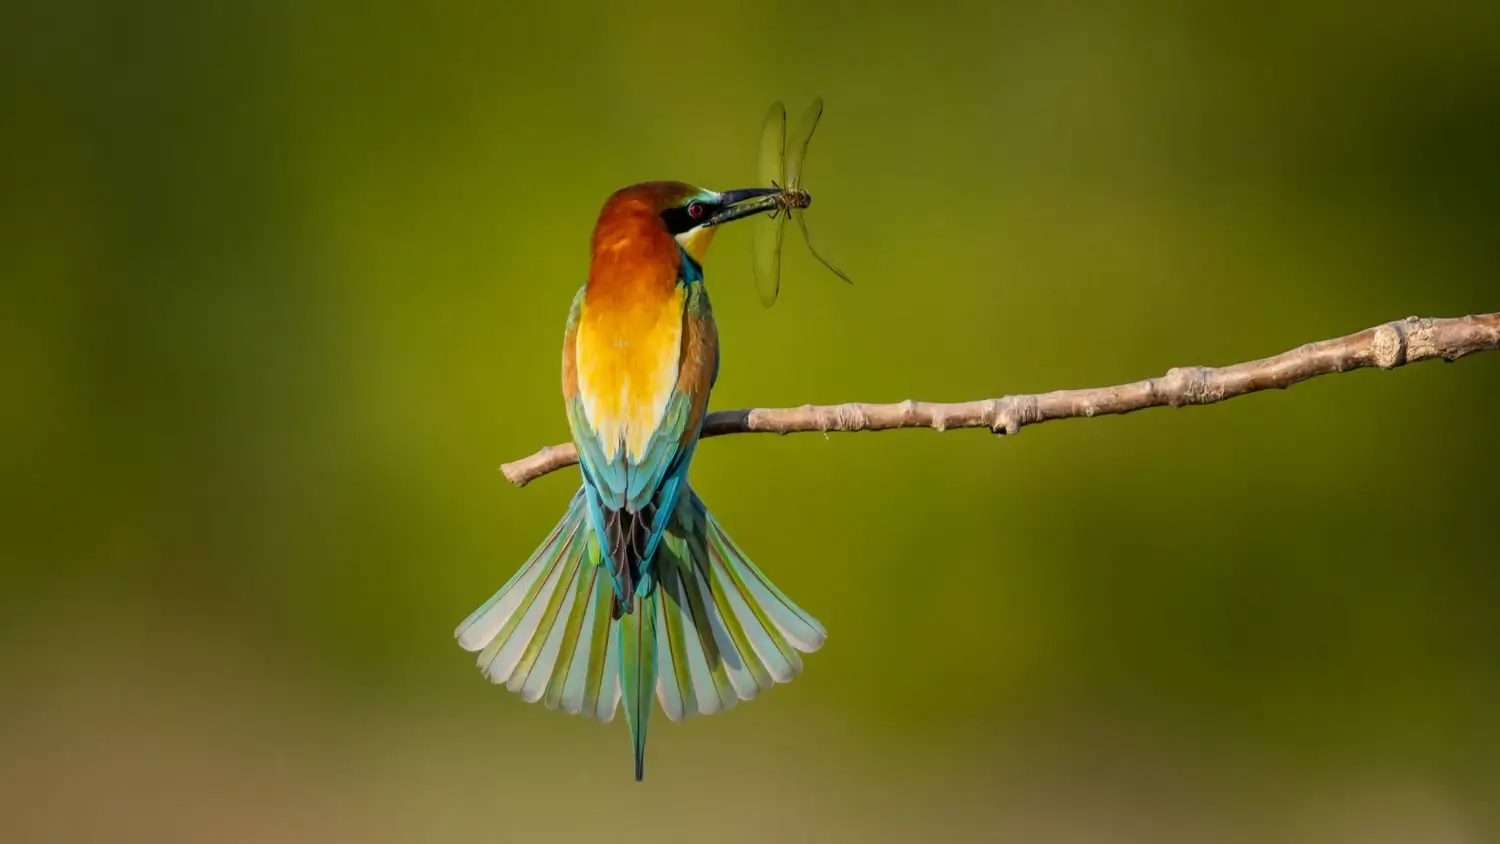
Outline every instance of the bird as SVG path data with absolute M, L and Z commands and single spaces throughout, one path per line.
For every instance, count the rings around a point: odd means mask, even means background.
M 724 224 L 782 207 L 779 188 L 751 188 L 719 192 L 680 182 L 655 180 L 621 188 L 606 199 L 593 229 L 589 275 L 573 299 L 564 334 L 561 377 L 564 405 L 579 460 L 581 483 L 561 519 L 511 579 L 461 623 L 454 633 L 461 648 L 475 653 L 484 676 L 526 700 L 608 723 L 622 704 L 633 747 L 635 781 L 643 781 L 648 724 L 657 699 L 669 721 L 724 711 L 800 674 L 801 653 L 813 653 L 827 640 L 823 625 L 779 591 L 729 536 L 687 480 L 719 371 L 719 338 L 704 279 L 703 262 L 715 234 Z

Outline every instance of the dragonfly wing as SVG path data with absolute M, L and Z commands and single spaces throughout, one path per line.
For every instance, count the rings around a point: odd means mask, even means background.
M 792 135 L 786 163 L 785 171 L 788 181 L 780 183 L 784 187 L 796 187 L 800 185 L 802 169 L 809 143 L 823 111 L 823 102 L 820 97 L 815 98 L 797 125 Z
M 785 214 L 779 211 L 760 214 L 756 217 L 752 234 L 753 266 L 758 291 L 762 304 L 768 307 L 775 303 L 779 292 L 780 259 L 785 222 Z
M 763 122 L 758 151 L 757 177 L 759 186 L 784 186 L 786 174 L 785 170 L 786 136 L 786 112 L 782 103 L 778 101 L 772 104 Z
M 780 256 L 785 221 L 783 212 L 777 211 L 757 215 L 752 234 L 753 268 L 760 300 L 768 307 L 776 302 L 779 290 Z M 780 101 L 773 103 L 763 123 L 758 152 L 757 178 L 761 186 L 783 186 L 786 182 L 786 110 Z
M 803 211 L 799 209 L 792 212 L 796 219 L 803 236 L 804 240 L 810 251 L 821 263 L 846 283 L 852 284 L 852 280 L 844 272 L 839 269 L 817 249 L 810 235 Z

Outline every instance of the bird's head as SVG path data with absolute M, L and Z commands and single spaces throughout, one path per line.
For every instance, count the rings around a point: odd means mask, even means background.
M 695 262 L 702 263 L 715 233 L 725 223 L 776 208 L 778 190 L 774 188 L 752 188 L 719 192 L 680 182 L 646 182 L 619 190 L 607 200 L 595 228 L 593 246 L 596 257 L 603 251 L 642 246 L 649 242 L 665 243 L 664 238 L 672 238 Z

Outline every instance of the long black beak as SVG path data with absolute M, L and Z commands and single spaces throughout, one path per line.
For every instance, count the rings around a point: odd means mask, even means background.
M 779 206 L 780 190 L 775 188 L 750 188 L 720 192 L 722 207 L 704 225 L 714 226 L 775 209 Z

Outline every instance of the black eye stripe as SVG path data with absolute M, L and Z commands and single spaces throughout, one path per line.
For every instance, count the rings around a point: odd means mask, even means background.
M 712 217 L 718 206 L 713 203 L 696 200 L 683 206 L 672 208 L 662 212 L 661 217 L 666 226 L 671 234 L 676 235 L 686 232 L 700 225 L 705 221 Z M 696 207 L 699 211 L 698 217 L 693 216 L 691 209 Z

